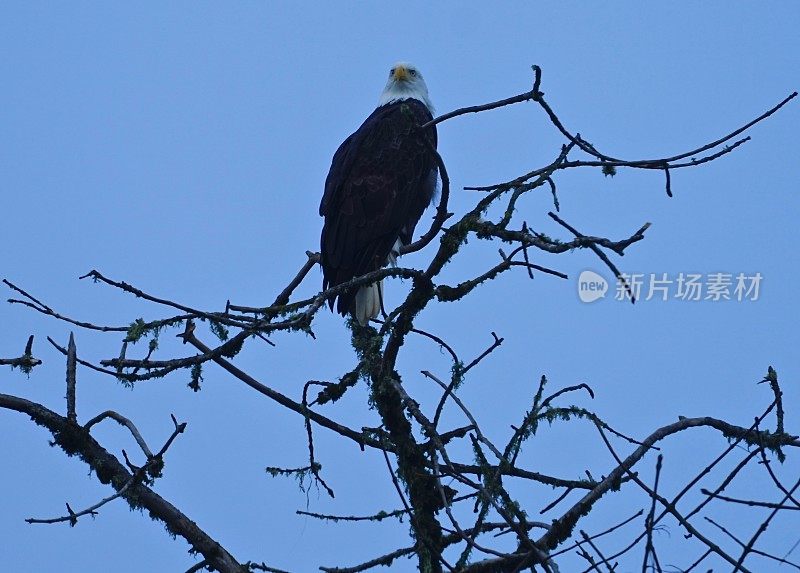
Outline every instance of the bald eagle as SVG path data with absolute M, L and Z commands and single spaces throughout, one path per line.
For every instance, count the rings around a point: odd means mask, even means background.
M 400 247 L 411 243 L 416 224 L 433 198 L 437 183 L 437 163 L 432 149 L 436 149 L 437 137 L 435 126 L 420 134 L 417 127 L 431 120 L 433 111 L 426 84 L 419 70 L 411 64 L 400 62 L 392 67 L 378 106 L 356 131 L 343 142 L 334 155 L 319 210 L 324 222 L 321 238 L 321 264 L 323 271 L 323 290 L 332 287 L 394 263 Z M 337 302 L 333 297 L 328 303 L 344 316 L 349 312 L 364 326 L 380 312 L 383 292 L 381 281 L 339 294 Z M 421 137 L 427 137 L 431 145 L 427 145 Z

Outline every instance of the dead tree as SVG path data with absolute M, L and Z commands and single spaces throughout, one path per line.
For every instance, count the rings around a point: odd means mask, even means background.
M 800 570 L 800 565 L 760 549 L 759 542 L 776 514 L 800 511 L 800 479 L 787 483 L 776 465 L 800 445 L 800 439 L 784 428 L 784 408 L 777 373 L 770 367 L 762 381 L 770 389 L 751 423 L 735 423 L 710 417 L 682 418 L 643 437 L 628 437 L 579 401 L 595 394 L 586 383 L 552 390 L 543 375 L 527 409 L 518 412 L 501 444 L 481 430 L 481 407 L 464 403 L 458 393 L 475 366 L 486 359 L 504 342 L 495 332 L 486 350 L 473 359 L 462 358 L 444 338 L 415 326 L 417 317 L 434 304 L 455 303 L 505 272 L 517 272 L 566 279 L 566 274 L 533 261 L 540 253 L 565 254 L 577 249 L 590 249 L 624 285 L 626 280 L 613 260 L 644 239 L 648 222 L 623 239 L 600 238 L 577 229 L 560 217 L 556 176 L 567 169 L 599 169 L 608 176 L 623 168 L 660 171 L 667 196 L 672 196 L 670 175 L 674 170 L 701 166 L 731 152 L 749 140 L 747 129 L 773 115 L 798 94 L 794 93 L 747 124 L 704 146 L 668 157 L 634 160 L 610 156 L 567 128 L 540 91 L 541 71 L 536 65 L 531 90 L 497 102 L 456 110 L 417 127 L 418 133 L 452 118 L 524 102 L 535 103 L 565 140 L 551 162 L 507 182 L 465 189 L 476 197 L 473 206 L 464 213 L 449 212 L 450 183 L 444 159 L 437 154 L 442 193 L 430 228 L 400 254 L 424 250 L 427 263 L 419 268 L 389 266 L 299 301 L 294 294 L 318 262 L 318 254 L 308 250 L 306 262 L 271 304 L 255 308 L 228 302 L 223 311 L 203 310 L 157 296 L 94 270 L 82 277 L 145 300 L 164 313 L 163 318 L 117 326 L 88 323 L 60 313 L 21 287 L 4 280 L 15 296 L 8 301 L 84 330 L 122 339 L 119 356 L 95 361 L 80 357 L 72 337 L 66 347 L 51 339 L 50 343 L 67 358 L 65 416 L 21 397 L 0 394 L 0 409 L 22 412 L 51 432 L 54 441 L 68 456 L 78 455 L 112 491 L 108 497 L 85 509 L 68 508 L 65 516 L 26 520 L 30 523 L 76 523 L 118 497 L 164 523 L 169 532 L 184 539 L 200 558 L 188 571 L 278 571 L 266 565 L 270 555 L 236 558 L 154 489 L 170 446 L 188 426 L 173 417 L 174 431 L 157 451 L 149 446 L 133 421 L 112 410 L 88 418 L 78 416 L 77 367 L 92 369 L 128 385 L 189 370 L 192 390 L 201 389 L 203 368 L 212 362 L 265 399 L 264 408 L 285 408 L 298 414 L 298 430 L 307 433 L 308 464 L 300 469 L 267 468 L 274 475 L 296 475 L 312 479 L 332 497 L 334 492 L 323 477 L 314 446 L 314 431 L 331 431 L 363 448 L 382 452 L 400 509 L 365 516 L 300 513 L 327 521 L 380 521 L 408 518 L 410 539 L 405 546 L 355 566 L 322 566 L 324 572 L 358 572 L 411 556 L 424 572 L 557 571 L 561 556 L 574 553 L 585 559 L 585 571 L 614 571 L 618 564 L 661 572 L 664 560 L 653 533 L 669 521 L 685 534 L 685 551 L 670 558 L 680 560 L 684 572 L 726 563 L 734 571 L 750 571 L 754 559 L 778 562 Z M 286 396 L 235 365 L 244 344 L 271 342 L 269 336 L 279 332 L 313 334 L 313 321 L 327 301 L 341 292 L 382 278 L 405 279 L 411 283 L 402 302 L 368 327 L 349 322 L 357 360 L 350 372 L 332 373 L 327 381 L 306 381 L 300 397 Z M 616 462 L 578 479 L 544 474 L 518 463 L 521 450 L 544 422 L 582 421 L 591 425 Z M 676 493 L 665 493 L 659 482 L 664 459 L 658 449 L 661 442 L 702 427 L 716 432 L 719 451 L 705 466 L 687 469 L 685 486 Z M 408 337 L 420 336 L 443 348 L 452 361 L 446 376 L 419 365 L 422 375 L 439 390 L 438 401 L 424 404 L 404 382 L 396 364 Z M 342 399 L 355 384 L 368 385 L 371 403 L 380 415 L 381 427 L 360 429 L 325 415 L 325 405 Z M 468 252 L 468 238 L 502 244 L 496 264 L 454 285 L 441 281 L 442 271 L 453 259 Z M 552 193 L 554 211 L 546 214 L 565 230 L 563 238 L 551 238 L 518 216 L 519 198 L 538 189 Z M 739 539 L 724 525 L 702 514 L 709 504 L 737 504 L 770 511 L 755 522 L 751 538 Z M 120 456 L 107 452 L 91 433 L 94 426 L 110 419 L 128 428 L 145 459 L 137 466 L 123 449 Z M 601 531 L 587 532 L 580 523 L 601 503 L 611 503 L 622 494 L 640 496 L 640 511 L 622 516 Z M 759 499 L 738 499 L 723 492 L 751 465 L 761 465 L 770 485 Z M 190 351 L 183 356 L 158 359 L 157 336 L 167 328 L 179 328 L 181 341 Z M 542 507 L 526 507 L 515 495 L 511 483 L 523 483 L 551 499 Z M 20 357 L 0 361 L 28 372 L 42 362 L 33 355 L 32 336 Z M 442 428 L 442 412 L 446 406 L 462 412 L 464 425 Z M 494 535 L 514 540 L 512 549 L 500 549 Z M 643 469 L 655 465 L 654 480 L 642 479 Z M 699 490 L 703 500 L 690 506 L 686 500 Z M 132 358 L 129 353 L 147 339 L 146 349 Z M 733 458 L 739 460 L 730 471 L 719 469 Z M 489 208 L 500 215 L 487 219 Z

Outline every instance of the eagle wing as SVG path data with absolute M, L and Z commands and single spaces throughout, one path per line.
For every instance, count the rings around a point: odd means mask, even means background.
M 323 288 L 337 285 L 383 267 L 398 237 L 405 244 L 410 242 L 416 224 L 432 198 L 436 183 L 436 163 L 429 147 L 415 131 L 417 126 L 431 119 L 431 114 L 423 104 L 415 100 L 404 100 L 380 107 L 368 117 L 359 129 L 344 141 L 335 154 L 326 182 L 319 213 L 325 218 L 321 239 L 322 266 L 324 275 Z M 346 314 L 356 293 L 350 292 L 339 296 L 337 308 L 340 313 Z M 426 136 L 435 148 L 436 131 L 432 128 Z

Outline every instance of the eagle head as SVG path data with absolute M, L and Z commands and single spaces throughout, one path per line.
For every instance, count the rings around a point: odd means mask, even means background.
M 398 101 L 408 99 L 415 99 L 421 101 L 433 114 L 433 107 L 429 98 L 427 85 L 420 71 L 413 64 L 406 62 L 398 62 L 391 67 L 386 85 L 379 100 L 379 105 L 384 105 Z

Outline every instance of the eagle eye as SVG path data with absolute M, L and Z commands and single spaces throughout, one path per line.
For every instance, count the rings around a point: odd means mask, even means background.
M 409 72 L 411 76 L 415 76 L 417 75 L 417 71 L 414 69 L 410 69 Z
M 392 76 L 394 74 L 395 70 L 395 68 L 391 68 L 389 72 L 389 75 Z

